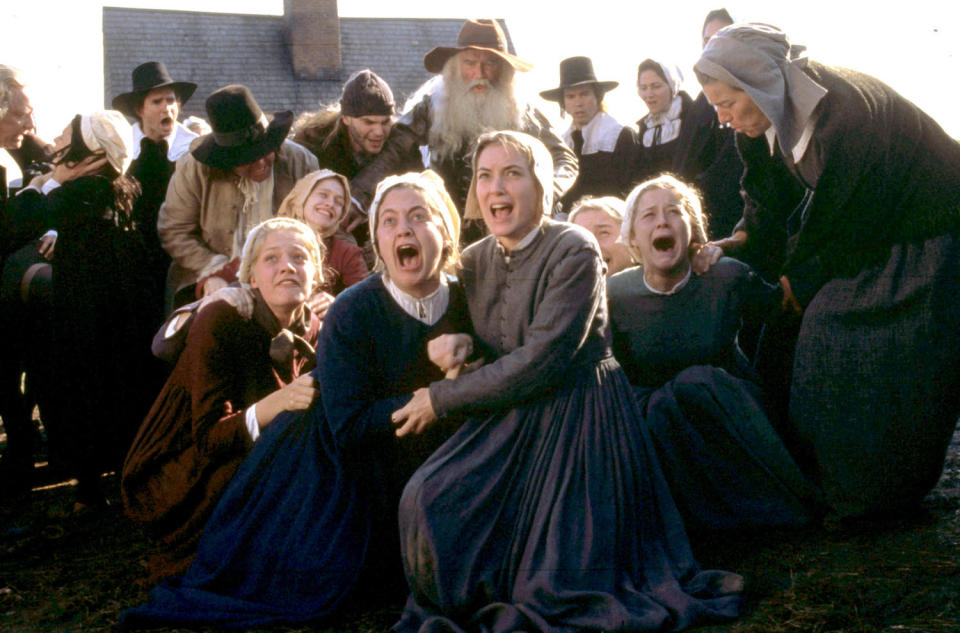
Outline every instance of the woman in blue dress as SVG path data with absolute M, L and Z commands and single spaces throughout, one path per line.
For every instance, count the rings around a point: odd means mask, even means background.
M 162 584 L 151 592 L 150 602 L 124 614 L 120 623 L 129 628 L 146 625 L 213 625 L 230 628 L 249 628 L 271 623 L 312 621 L 331 615 L 349 594 L 388 587 L 403 595 L 396 529 L 396 505 L 404 483 L 416 467 L 448 434 L 442 425 L 416 436 L 396 438 L 390 414 L 409 400 L 412 391 L 444 376 L 427 355 L 427 341 L 443 333 L 461 332 L 469 327 L 462 291 L 445 275 L 458 263 L 459 216 L 437 175 L 426 172 L 388 178 L 380 186 L 370 214 L 370 229 L 378 259 L 377 273 L 341 293 L 327 313 L 318 344 L 317 378 L 322 400 L 302 415 L 281 415 L 265 430 L 229 486 L 204 531 L 195 561 L 184 577 Z
M 755 374 L 736 340 L 744 317 L 775 317 L 781 308 L 783 294 L 779 287 L 767 284 L 750 267 L 734 259 L 722 258 L 702 275 L 692 274 L 691 252 L 707 244 L 706 223 L 696 191 L 672 176 L 664 175 L 638 185 L 628 197 L 620 239 L 632 247 L 641 264 L 610 277 L 607 287 L 615 353 L 635 390 L 673 496 L 689 528 L 718 529 L 801 526 L 814 516 L 818 495 L 814 486 L 806 480 L 767 416 L 768 407 Z
M 461 276 L 477 341 L 488 363 L 454 379 L 434 381 L 394 414 L 401 437 L 454 415 L 468 416 L 457 432 L 422 465 L 408 483 L 400 503 L 401 548 L 411 596 L 395 631 L 538 631 L 604 630 L 665 631 L 737 616 L 742 579 L 734 573 L 701 571 L 693 558 L 682 523 L 642 426 L 628 381 L 611 354 L 602 259 L 595 239 L 582 227 L 546 219 L 544 210 L 552 208 L 552 163 L 547 149 L 535 138 L 516 132 L 491 132 L 479 137 L 465 217 L 482 217 L 491 234 L 463 252 Z

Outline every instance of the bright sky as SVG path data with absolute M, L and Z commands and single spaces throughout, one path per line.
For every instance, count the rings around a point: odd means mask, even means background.
M 845 66 L 876 75 L 926 110 L 952 135 L 960 138 L 960 20 L 960 2 L 919 0 L 884 10 L 876 3 L 829 0 L 807 0 L 803 3 L 744 0 L 673 0 L 665 2 L 579 1 L 554 0 L 549 17 L 539 14 L 531 1 L 489 0 L 484 4 L 454 0 L 421 0 L 405 3 L 381 0 L 339 0 L 339 14 L 345 17 L 504 17 L 520 56 L 537 65 L 527 78 L 535 92 L 558 85 L 558 61 L 574 54 L 591 56 L 599 79 L 620 81 L 621 86 L 605 97 L 611 112 L 624 123 L 632 123 L 647 112 L 634 90 L 637 63 L 649 56 L 678 64 L 686 78 L 685 87 L 694 97 L 699 90 L 691 72 L 700 50 L 700 29 L 707 10 L 725 5 L 738 20 L 767 22 L 783 28 L 795 43 L 806 44 L 810 57 L 829 64 Z M 76 112 L 103 109 L 102 2 L 90 0 L 27 0 L 8 4 L 1 10 L 3 28 L 0 37 L 0 62 L 18 66 L 30 73 L 40 135 L 53 139 Z M 115 0 L 107 5 L 163 9 L 282 14 L 283 0 Z M 551 117 L 557 116 L 556 106 L 544 107 Z M 581 14 L 589 6 L 590 15 Z

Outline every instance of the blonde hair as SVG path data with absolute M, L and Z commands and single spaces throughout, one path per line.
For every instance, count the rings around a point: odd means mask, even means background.
M 524 159 L 537 188 L 539 209 L 541 216 L 550 214 L 553 207 L 554 190 L 553 185 L 553 160 L 551 154 L 542 141 L 526 133 L 509 130 L 502 130 L 484 133 L 478 138 L 472 161 L 472 178 L 465 205 L 464 219 L 483 219 L 476 192 L 477 182 L 477 166 L 480 155 L 488 146 L 495 145 L 518 152 Z
M 342 185 L 344 192 L 344 203 L 337 225 L 342 221 L 351 203 L 349 182 L 345 176 L 329 169 L 319 169 L 304 176 L 297 181 L 292 189 L 280 204 L 277 215 L 281 217 L 289 217 L 306 223 L 304 207 L 307 200 L 318 183 L 324 180 L 333 179 L 337 181 Z
M 625 212 L 625 204 L 624 200 L 614 196 L 592 197 L 594 196 L 584 196 L 578 200 L 570 212 L 567 219 L 571 223 L 575 222 L 575 218 L 580 212 L 588 210 L 600 210 L 613 218 L 614 220 L 622 225 Z
M 249 232 L 244 243 L 238 274 L 239 281 L 244 284 L 249 284 L 253 267 L 259 255 L 266 237 L 272 232 L 286 230 L 292 231 L 302 238 L 316 270 L 316 276 L 314 280 L 314 287 L 319 286 L 323 281 L 322 263 L 324 254 L 324 248 L 318 240 L 314 231 L 304 223 L 296 219 L 285 217 L 275 217 L 266 220 L 253 227 Z
M 411 172 L 400 175 L 387 177 L 378 184 L 375 196 L 369 212 L 369 232 L 374 253 L 376 258 L 374 271 L 387 275 L 386 267 L 380 255 L 376 237 L 376 231 L 382 202 L 388 193 L 396 189 L 407 188 L 421 193 L 431 213 L 440 219 L 439 227 L 444 240 L 441 254 L 442 260 L 441 265 L 445 271 L 452 274 L 458 268 L 460 260 L 459 246 L 460 228 L 460 217 L 457 209 L 445 188 L 442 178 L 432 170 L 428 169 L 422 172 Z
M 624 216 L 621 226 L 621 240 L 634 251 L 633 240 L 633 224 L 640 197 L 645 193 L 652 190 L 664 190 L 672 193 L 677 196 L 681 208 L 689 218 L 691 227 L 691 244 L 706 244 L 708 240 L 705 215 L 702 210 L 701 197 L 697 190 L 692 186 L 669 174 L 662 174 L 636 186 L 627 197 Z

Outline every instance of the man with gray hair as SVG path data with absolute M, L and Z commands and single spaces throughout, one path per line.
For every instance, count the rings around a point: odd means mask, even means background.
M 497 21 L 489 19 L 465 21 L 454 47 L 436 47 L 427 53 L 423 62 L 427 71 L 438 74 L 422 86 L 413 97 L 378 158 L 358 174 L 351 183 L 351 192 L 364 204 L 368 204 L 376 185 L 383 177 L 400 171 L 400 162 L 413 147 L 426 146 L 427 166 L 442 175 L 448 191 L 462 213 L 472 175 L 471 156 L 477 137 L 485 131 L 506 129 L 525 132 L 540 139 L 550 151 L 554 164 L 554 198 L 555 202 L 573 185 L 578 173 L 578 162 L 572 151 L 552 129 L 546 117 L 522 98 L 514 81 L 516 71 L 528 72 L 533 66 L 508 52 L 505 34 Z M 464 225 L 460 241 L 465 245 L 484 235 L 483 223 L 469 222 Z

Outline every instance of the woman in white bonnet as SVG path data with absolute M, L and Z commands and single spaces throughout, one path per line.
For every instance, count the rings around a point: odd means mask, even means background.
M 954 318 L 960 306 L 960 251 L 956 238 L 960 223 L 960 145 L 922 110 L 873 77 L 809 60 L 778 28 L 763 24 L 734 24 L 719 31 L 707 43 L 694 69 L 706 95 L 717 110 L 718 119 L 735 129 L 738 149 L 745 166 L 742 182 L 746 203 L 742 227 L 746 238 L 740 253 L 771 280 L 780 280 L 792 308 L 803 315 L 795 347 L 787 340 L 786 353 L 795 352 L 789 389 L 790 430 L 796 434 L 797 452 L 809 458 L 809 468 L 837 517 L 906 510 L 918 503 L 937 481 L 960 410 L 960 366 L 955 353 L 960 341 Z M 718 257 L 720 249 L 710 247 L 706 254 Z
M 156 316 L 142 307 L 149 304 L 150 282 L 147 250 L 131 218 L 132 207 L 140 192 L 139 184 L 125 173 L 131 162 L 131 127 L 120 112 L 109 110 L 76 116 L 55 140 L 55 163 L 69 166 L 100 158 L 98 171 L 70 181 L 52 190 L 46 198 L 47 215 L 57 234 L 52 251 L 52 352 L 38 372 L 38 387 L 48 405 L 43 410 L 43 422 L 50 432 L 51 450 L 63 459 L 65 469 L 78 480 L 75 511 L 83 511 L 107 504 L 99 485 L 101 472 L 119 469 L 127 448 L 162 381 L 162 368 L 148 351 Z

